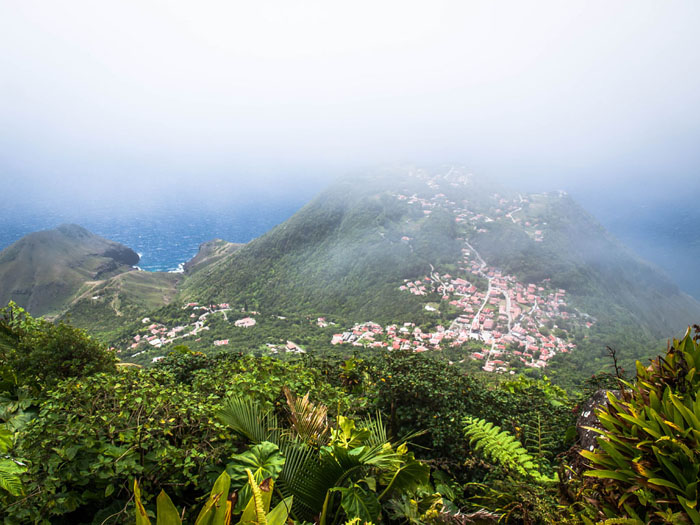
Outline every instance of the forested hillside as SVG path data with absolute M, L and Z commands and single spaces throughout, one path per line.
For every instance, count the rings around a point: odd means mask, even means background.
M 358 350 L 409 349 L 418 352 L 437 352 L 464 368 L 505 374 L 524 372 L 535 378 L 547 374 L 559 384 L 580 389 L 583 380 L 606 368 L 611 346 L 623 368 L 632 370 L 635 359 L 651 357 L 663 347 L 663 339 L 700 319 L 700 303 L 681 292 L 671 279 L 627 250 L 565 193 L 525 194 L 499 187 L 458 167 L 435 170 L 397 168 L 342 180 L 330 186 L 291 218 L 244 246 L 217 240 L 204 243 L 181 274 L 134 271 L 135 255 L 127 248 L 95 236 L 75 225 L 26 237 L 0 254 L 0 271 L 9 295 L 40 314 L 51 304 L 53 316 L 81 326 L 116 347 L 122 359 L 148 365 L 160 359 L 179 343 L 207 353 L 225 352 L 231 348 L 259 354 L 312 353 L 326 354 L 345 344 Z
M 638 357 L 649 357 L 659 350 L 663 336 L 678 333 L 700 318 L 700 304 L 677 288 L 670 278 L 626 249 L 565 193 L 523 194 L 501 188 L 456 167 L 443 174 L 422 170 L 392 170 L 333 185 L 286 222 L 231 255 L 226 255 L 183 283 L 182 301 L 223 302 L 247 311 L 258 310 L 264 314 L 328 316 L 345 320 L 345 331 L 350 324 L 369 320 L 382 324 L 416 322 L 424 332 L 435 334 L 437 326 L 451 327 L 448 332 L 483 341 L 488 350 L 491 332 L 518 336 L 517 326 L 528 329 L 534 349 L 554 342 L 543 340 L 555 331 L 561 341 L 574 344 L 576 350 L 551 356 L 550 371 L 558 381 L 572 385 L 607 366 L 608 346 L 613 346 L 628 370 Z M 511 350 L 525 352 L 506 337 L 498 360 L 511 363 L 501 367 L 507 370 L 525 361 L 522 357 L 514 360 Z M 483 303 L 480 312 L 491 318 L 496 331 L 484 327 L 482 318 L 476 331 L 472 322 L 478 306 Z M 498 275 L 506 279 L 490 297 L 487 281 Z M 534 315 L 546 305 L 559 303 L 545 316 Z M 457 292 L 462 281 L 475 286 L 468 292 Z M 537 319 L 523 317 L 529 310 Z M 218 332 L 221 341 L 230 336 Z M 462 357 L 475 354 L 467 349 Z

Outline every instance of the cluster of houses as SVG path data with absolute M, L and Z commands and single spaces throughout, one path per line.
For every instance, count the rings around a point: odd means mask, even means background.
M 357 324 L 348 331 L 333 335 L 331 342 L 333 345 L 344 344 L 374 348 L 390 348 L 394 350 L 412 350 L 416 352 L 423 352 L 432 349 L 439 349 L 441 341 L 449 334 L 443 326 L 437 326 L 435 333 L 425 333 L 413 323 L 407 322 L 401 325 L 394 324 L 384 327 L 371 321 L 364 323 Z
M 461 278 L 432 271 L 430 275 L 416 280 L 405 280 L 399 289 L 417 296 L 424 296 L 431 301 L 442 301 L 457 310 L 458 314 L 449 327 L 437 326 L 430 332 L 424 332 L 412 323 L 382 327 L 372 322 L 358 324 L 348 331 L 334 335 L 330 343 L 370 347 L 388 347 L 392 349 L 410 349 L 419 352 L 463 345 L 469 340 L 483 343 L 484 350 L 471 353 L 472 359 L 484 360 L 483 370 L 507 372 L 511 361 L 518 360 L 526 366 L 543 368 L 554 355 L 571 351 L 575 347 L 564 330 L 556 330 L 557 335 L 552 334 L 547 326 L 556 328 L 559 320 L 590 327 L 594 319 L 567 308 L 566 293 L 564 289 L 552 289 L 547 279 L 538 285 L 521 283 L 515 276 L 503 274 L 500 270 L 488 266 L 471 245 L 466 241 L 459 267 Z M 512 201 L 493 194 L 495 205 L 486 214 L 459 207 L 442 193 L 437 193 L 431 198 L 398 194 L 396 198 L 409 204 L 421 206 L 427 216 L 437 207 L 446 207 L 456 214 L 457 223 L 472 223 L 477 231 L 487 231 L 476 225 L 497 220 L 508 220 L 518 224 L 524 220 L 516 215 L 530 202 L 521 196 Z M 543 242 L 544 233 L 536 219 L 526 219 L 523 224 L 525 231 L 537 242 Z M 425 180 L 430 189 L 438 191 L 440 187 L 436 178 Z M 426 310 L 435 311 L 436 307 L 426 304 Z
M 188 328 L 185 326 L 178 326 L 171 328 L 159 323 L 151 323 L 147 328 L 146 334 L 137 334 L 133 337 L 133 341 L 129 348 L 133 350 L 141 346 L 145 348 L 149 345 L 156 348 L 160 348 L 165 344 L 172 342 L 174 339 L 188 335 L 190 333 L 183 333 Z M 146 318 L 142 321 L 150 322 L 150 319 Z
M 133 336 L 129 349 L 138 351 L 131 356 L 138 356 L 152 347 L 159 348 L 183 338 L 197 336 L 201 332 L 209 330 L 209 326 L 205 326 L 207 317 L 220 312 L 227 321 L 227 312 L 231 311 L 230 305 L 226 303 L 202 305 L 196 302 L 191 302 L 183 305 L 182 310 L 190 310 L 191 323 L 186 325 L 180 325 L 170 328 L 161 323 L 152 323 L 148 317 L 142 320 L 142 324 L 149 324 L 144 333 L 139 333 Z M 259 312 L 248 312 L 250 316 L 239 319 L 233 323 L 235 327 L 245 328 L 254 326 L 257 322 L 252 316 Z M 229 343 L 228 339 L 214 341 L 214 346 L 223 346 Z M 154 358 L 155 363 L 159 358 Z M 200 341 L 199 337 L 195 341 Z
M 324 317 L 318 317 L 315 322 L 316 325 L 320 328 L 325 328 L 332 325 L 335 325 L 336 323 L 329 321 Z
M 293 342 L 288 340 L 285 345 L 278 344 L 266 343 L 266 348 L 267 346 L 269 352 L 273 354 L 288 353 L 301 354 L 305 354 L 307 351 L 297 344 Z
M 429 215 L 436 209 L 441 208 L 449 210 L 455 214 L 457 223 L 472 224 L 477 232 L 484 233 L 488 231 L 482 226 L 497 221 L 511 221 L 515 224 L 519 224 L 525 233 L 536 242 L 543 242 L 545 233 L 546 222 L 541 222 L 539 217 L 531 215 L 525 216 L 524 210 L 529 210 L 533 199 L 537 199 L 537 195 L 525 196 L 518 194 L 517 198 L 509 199 L 495 193 L 491 195 L 492 204 L 487 211 L 477 212 L 470 209 L 463 204 L 459 205 L 440 191 L 441 186 L 445 184 L 455 187 L 466 185 L 470 182 L 470 175 L 456 174 L 445 176 L 428 175 L 427 173 L 417 174 L 435 194 L 428 198 L 400 193 L 394 195 L 398 200 L 422 207 L 423 215 Z

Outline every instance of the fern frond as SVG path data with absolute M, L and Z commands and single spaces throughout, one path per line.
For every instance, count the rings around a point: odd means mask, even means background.
M 541 467 L 516 438 L 508 432 L 493 424 L 482 419 L 466 416 L 464 420 L 464 431 L 475 451 L 480 452 L 489 459 L 499 464 L 509 471 L 514 472 L 524 477 L 528 477 L 540 482 L 554 482 L 556 478 L 550 478 L 540 473 Z

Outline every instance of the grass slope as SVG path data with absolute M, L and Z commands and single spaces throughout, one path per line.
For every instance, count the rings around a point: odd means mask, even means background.
M 183 278 L 181 274 L 161 272 L 146 272 L 133 270 L 113 277 L 104 281 L 86 283 L 82 289 L 80 294 L 68 307 L 62 318 L 67 319 L 74 325 L 86 329 L 92 334 L 108 341 L 126 325 L 142 318 L 147 313 L 170 303 L 177 294 L 177 287 Z

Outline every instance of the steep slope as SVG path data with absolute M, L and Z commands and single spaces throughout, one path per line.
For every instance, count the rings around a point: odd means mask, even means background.
M 618 317 L 637 325 L 651 335 L 659 338 L 683 329 L 700 319 L 700 304 L 682 291 L 663 271 L 638 257 L 605 230 L 601 225 L 566 194 L 530 195 L 520 214 L 541 225 L 542 239 L 537 243 L 517 224 L 506 221 L 496 221 L 482 225 L 483 231 L 474 235 L 473 244 L 490 263 L 518 276 L 528 282 L 540 282 L 548 277 L 554 287 L 566 289 L 576 300 L 577 305 L 587 311 L 594 311 L 597 318 Z
M 243 246 L 243 244 L 237 243 L 232 243 L 219 239 L 216 239 L 202 243 L 199 247 L 198 253 L 189 261 L 184 264 L 184 272 L 188 274 L 194 273 L 204 268 L 226 256 L 232 254 Z
M 358 320 L 369 319 L 391 320 L 422 312 L 423 304 L 398 290 L 397 282 L 405 278 L 418 278 L 430 270 L 430 264 L 448 264 L 457 259 L 461 247 L 452 217 L 447 213 L 426 214 L 396 199 L 392 193 L 396 188 L 394 179 L 386 176 L 372 176 L 365 180 L 341 182 L 320 195 L 290 219 L 231 255 L 225 257 L 187 279 L 182 290 L 187 297 L 209 300 L 224 299 L 248 308 L 264 308 L 269 310 L 335 314 Z M 409 187 L 415 186 L 416 181 L 409 179 L 403 182 Z
M 132 269 L 140 258 L 134 251 L 118 243 L 104 239 L 77 225 L 62 225 L 55 229 L 30 234 L 0 252 L 0 304 L 5 304 L 12 299 L 35 315 L 59 313 L 87 281 L 103 280 Z

